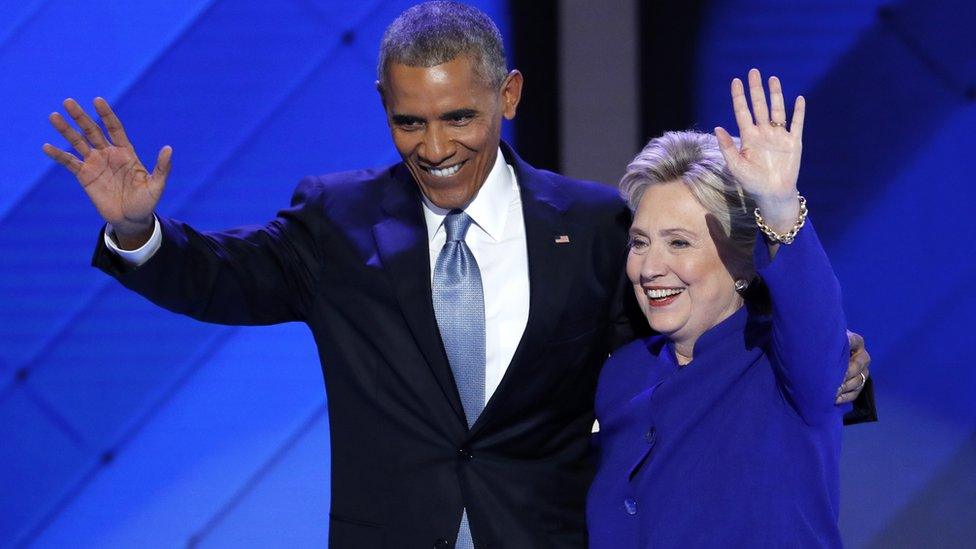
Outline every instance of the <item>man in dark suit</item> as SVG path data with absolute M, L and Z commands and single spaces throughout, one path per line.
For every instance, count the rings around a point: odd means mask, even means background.
M 72 99 L 64 106 L 85 134 L 84 138 L 56 113 L 51 121 L 83 159 L 45 144 L 45 152 L 74 172 L 108 225 L 93 264 L 161 306 L 205 321 L 233 324 L 308 323 L 318 346 L 328 393 L 332 447 L 332 495 L 329 544 L 335 547 L 475 547 L 575 547 L 585 546 L 584 501 L 593 466 L 588 457 L 597 371 L 611 349 L 647 323 L 626 313 L 623 269 L 630 214 L 613 189 L 533 169 L 500 140 L 501 120 L 514 118 L 523 86 L 521 73 L 507 70 L 498 30 L 482 12 L 460 4 L 436 2 L 410 8 L 388 28 L 381 47 L 378 86 L 401 162 L 391 167 L 308 178 L 300 182 L 290 206 L 264 227 L 205 234 L 153 213 L 170 169 L 171 150 L 164 146 L 151 175 L 136 157 L 120 123 L 103 99 L 94 101 L 111 141 Z

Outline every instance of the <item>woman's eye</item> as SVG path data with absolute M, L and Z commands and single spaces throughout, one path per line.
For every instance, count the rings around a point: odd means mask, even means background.
M 645 240 L 637 238 L 631 238 L 628 244 L 629 248 L 637 250 L 641 250 L 647 247 L 648 243 Z
M 675 239 L 670 241 L 670 245 L 675 248 L 685 248 L 687 247 L 691 244 L 685 240 L 679 239 Z

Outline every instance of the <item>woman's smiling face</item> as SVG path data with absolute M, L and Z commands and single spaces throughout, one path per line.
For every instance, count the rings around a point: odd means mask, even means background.
M 630 249 L 627 262 L 627 273 L 641 308 L 651 327 L 690 352 L 699 336 L 735 312 L 744 303 L 734 288 L 734 279 L 720 257 L 720 247 L 729 245 L 725 236 L 720 230 L 710 229 L 708 219 L 711 214 L 698 202 L 683 182 L 674 182 L 648 185 L 640 201 L 630 231 Z

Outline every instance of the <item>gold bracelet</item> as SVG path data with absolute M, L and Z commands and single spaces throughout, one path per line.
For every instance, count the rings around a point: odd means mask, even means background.
M 758 207 L 754 209 L 754 214 L 758 228 L 770 241 L 785 244 L 791 244 L 794 240 L 799 231 L 804 225 L 807 217 L 808 211 L 805 198 L 801 195 L 797 194 L 800 209 L 798 217 L 791 230 L 785 234 L 781 235 L 772 230 L 765 222 Z

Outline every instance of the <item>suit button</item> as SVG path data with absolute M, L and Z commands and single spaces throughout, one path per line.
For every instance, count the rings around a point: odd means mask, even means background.
M 652 427 L 646 431 L 645 435 L 645 439 L 648 444 L 654 444 L 656 440 L 656 428 Z
M 441 538 L 434 541 L 433 547 L 436 549 L 447 549 L 449 546 L 449 542 L 445 539 Z
M 637 511 L 637 503 L 633 498 L 628 498 L 624 500 L 624 506 L 626 511 L 628 515 L 636 515 Z
M 473 459 L 473 456 L 471 452 L 468 448 L 463 447 L 458 450 L 458 454 L 460 458 L 466 461 L 469 461 Z

